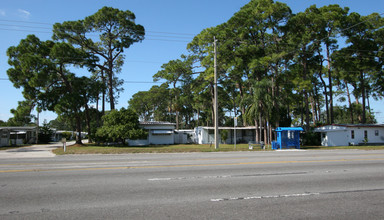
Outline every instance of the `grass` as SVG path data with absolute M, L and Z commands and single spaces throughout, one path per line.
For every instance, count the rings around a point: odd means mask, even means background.
M 234 145 L 222 144 L 220 145 L 219 149 L 214 149 L 214 145 L 198 145 L 194 144 L 166 145 L 155 145 L 138 147 L 124 146 L 97 146 L 90 144 L 86 144 L 84 145 L 68 146 L 65 153 L 62 148 L 56 149 L 53 152 L 58 155 L 69 154 L 113 154 L 136 153 L 172 153 L 195 152 L 217 152 L 240 151 L 249 151 L 248 144 L 237 144 L 234 150 Z M 258 147 L 253 149 L 253 151 L 262 150 Z
M 86 144 L 84 145 L 77 145 L 67 146 L 66 152 L 63 151 L 63 148 L 55 149 L 53 152 L 58 155 L 71 154 L 115 154 L 138 153 L 173 153 L 196 152 L 217 152 L 240 151 L 250 151 L 247 144 L 237 144 L 234 150 L 234 145 L 224 144 L 220 145 L 219 149 L 214 149 L 214 145 L 198 145 L 194 144 L 166 145 L 156 145 L 136 147 L 126 146 L 97 146 L 93 144 Z M 384 146 L 350 146 L 334 147 L 312 146 L 301 146 L 301 149 L 308 150 L 323 150 L 346 149 L 375 150 L 384 150 Z M 264 151 L 259 146 L 255 146 L 252 151 Z M 265 151 L 271 151 L 270 145 L 267 145 Z

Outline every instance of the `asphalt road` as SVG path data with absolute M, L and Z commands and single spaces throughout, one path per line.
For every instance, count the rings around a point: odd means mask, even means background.
M 238 152 L 216 153 L 151 154 L 57 156 L 48 158 L 34 158 L 0 159 L 0 219 L 384 219 L 384 151 L 335 150 L 329 151 Z

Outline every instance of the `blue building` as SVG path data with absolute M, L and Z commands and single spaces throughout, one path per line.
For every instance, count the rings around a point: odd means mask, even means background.
M 300 127 L 279 127 L 275 130 L 277 134 L 277 140 L 272 142 L 272 148 L 273 150 L 280 149 L 286 149 L 293 148 L 300 149 L 300 132 L 304 129 Z

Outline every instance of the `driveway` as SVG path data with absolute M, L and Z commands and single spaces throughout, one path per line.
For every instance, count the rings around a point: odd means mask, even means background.
M 58 148 L 63 147 L 63 144 L 60 142 L 56 142 L 56 143 L 40 145 L 34 145 L 26 147 L 17 148 L 13 149 L 3 150 L 0 151 L 0 159 L 9 158 L 34 158 L 49 157 L 53 157 L 56 155 L 51 151 Z M 67 146 L 72 145 L 76 142 L 74 141 L 70 141 L 72 142 L 67 142 Z

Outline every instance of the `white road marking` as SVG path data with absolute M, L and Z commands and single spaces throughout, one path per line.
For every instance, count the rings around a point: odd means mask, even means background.
M 287 175 L 293 175 L 306 174 L 309 172 L 294 172 L 290 173 L 271 173 L 257 174 L 253 174 L 235 175 L 225 175 L 207 176 L 197 176 L 187 177 L 161 178 L 151 178 L 147 180 L 150 181 L 162 181 L 181 180 L 202 179 L 209 179 L 218 178 L 216 179 L 223 178 L 227 178 L 246 177 L 253 177 L 268 176 Z
M 271 195 L 259 196 L 241 197 L 220 198 L 216 199 L 211 199 L 212 202 L 228 201 L 233 200 L 242 200 L 259 199 L 263 199 L 280 198 L 294 197 L 298 197 L 311 196 L 320 195 L 320 193 L 301 193 L 299 194 L 295 194 L 277 195 Z

